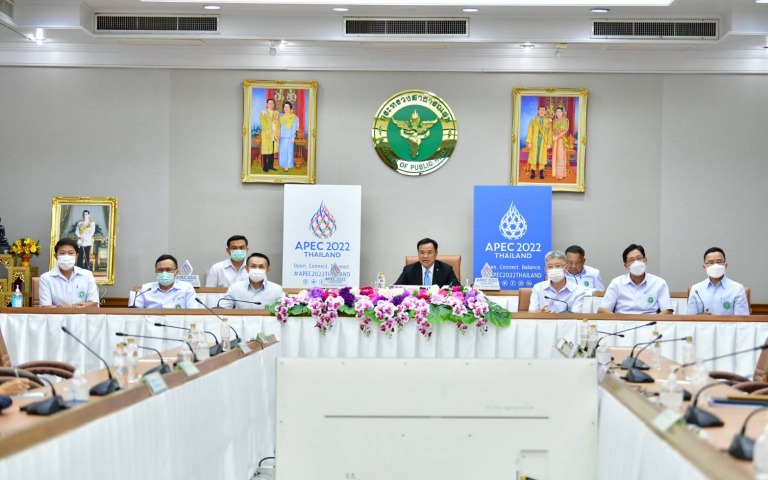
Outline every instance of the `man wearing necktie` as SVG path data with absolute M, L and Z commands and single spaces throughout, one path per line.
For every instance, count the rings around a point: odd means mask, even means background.
M 438 250 L 437 242 L 429 238 L 424 238 L 417 243 L 419 261 L 405 266 L 401 274 L 398 278 L 395 284 L 400 285 L 421 285 L 430 286 L 434 284 L 439 286 L 450 285 L 459 285 L 460 283 L 450 265 L 436 259 Z
M 531 171 L 530 179 L 534 179 L 537 171 L 539 171 L 540 179 L 544 179 L 544 169 L 547 163 L 547 151 L 551 148 L 553 139 L 552 122 L 551 118 L 546 116 L 546 108 L 543 106 L 538 106 L 538 116 L 530 121 L 525 142 L 528 149 L 528 157 L 527 161 Z

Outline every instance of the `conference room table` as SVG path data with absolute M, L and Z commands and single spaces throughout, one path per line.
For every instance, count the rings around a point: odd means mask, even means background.
M 162 376 L 170 389 L 154 395 L 144 383 L 128 384 L 124 389 L 103 397 L 90 397 L 89 401 L 47 417 L 32 416 L 19 411 L 20 406 L 40 399 L 18 399 L 0 415 L 0 479 L 23 480 L 60 478 L 84 480 L 123 479 L 247 479 L 255 473 L 260 459 L 274 455 L 275 407 L 274 397 L 277 350 L 273 339 L 263 345 L 250 341 L 252 352 L 246 355 L 238 348 L 195 364 L 200 373 L 188 377 L 179 370 Z M 142 372 L 158 364 L 157 355 L 142 357 L 138 368 Z M 94 371 L 87 376 L 90 385 L 107 378 L 104 369 Z M 175 350 L 162 353 L 167 364 L 176 358 Z M 58 394 L 65 392 L 69 381 L 56 384 Z

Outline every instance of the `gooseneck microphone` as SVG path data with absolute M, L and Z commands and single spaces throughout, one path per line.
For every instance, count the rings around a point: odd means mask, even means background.
M 178 342 L 182 342 L 186 344 L 192 352 L 193 358 L 194 363 L 198 362 L 199 360 L 191 346 L 187 341 L 183 340 L 163 337 L 149 336 L 144 335 L 130 334 L 123 332 L 116 332 L 114 335 L 124 337 L 130 337 L 148 339 L 162 340 L 167 341 Z
M 703 300 L 699 294 L 698 290 L 694 290 L 694 292 L 698 298 L 702 306 L 702 312 L 699 314 L 705 314 L 706 312 L 706 306 Z
M 159 350 L 149 347 L 138 345 L 136 345 L 137 347 L 145 350 L 149 350 L 155 352 L 158 356 L 161 365 L 156 366 L 145 372 L 142 376 L 148 375 L 154 373 L 158 373 L 161 375 L 168 373 L 171 371 L 170 367 L 165 363 L 162 354 Z
M 755 441 L 745 435 L 747 424 L 749 421 L 756 413 L 768 410 L 768 407 L 762 407 L 756 409 L 747 416 L 739 433 L 735 434 L 729 447 L 728 452 L 731 455 L 736 458 L 744 460 L 752 460 L 753 456 Z
M 644 342 L 643 347 L 640 351 L 638 351 L 637 357 L 634 357 L 625 377 L 621 377 L 628 382 L 633 383 L 651 383 L 655 382 L 654 378 L 637 368 L 635 368 L 635 364 L 637 361 L 640 354 L 649 346 L 657 342 L 663 337 L 660 333 L 656 338 L 649 342 Z
M 90 394 L 97 396 L 104 396 L 115 391 L 120 390 L 120 385 L 118 381 L 112 377 L 112 373 L 106 360 L 103 358 L 90 347 L 83 342 L 76 336 L 65 326 L 61 325 L 62 332 L 63 331 L 74 339 L 100 360 L 105 365 L 108 375 L 108 379 L 93 386 L 90 390 Z
M 595 358 L 597 350 L 600 345 L 601 341 L 607 337 L 611 336 L 624 337 L 624 335 L 619 333 L 613 333 L 598 331 L 597 333 L 604 335 L 598 339 L 592 352 L 590 356 L 591 358 Z M 585 351 L 587 351 L 587 349 L 585 346 Z
M 151 290 L 151 288 L 147 288 L 146 290 L 140 292 L 135 295 L 132 304 L 128 307 L 131 308 L 139 308 L 137 307 L 136 306 L 136 302 L 138 298 Z
M 235 339 L 231 340 L 230 344 L 230 348 L 234 348 L 242 341 L 237 331 L 233 328 L 231 324 L 228 324 L 230 328 L 235 335 Z M 210 308 L 203 302 L 199 298 L 195 297 L 195 300 L 211 313 L 215 316 L 221 321 L 223 322 L 223 319 Z
M 743 350 L 717 356 L 713 357 L 692 362 L 684 363 L 677 367 L 674 371 L 675 373 L 681 369 L 687 367 L 692 366 L 699 362 L 708 362 L 741 354 L 756 351 L 763 350 L 768 348 L 768 343 L 755 347 Z
M 697 402 L 702 392 L 714 386 L 721 385 L 723 382 L 715 382 L 702 387 L 696 394 L 686 411 L 683 417 L 687 424 L 692 424 L 704 428 L 724 426 L 724 422 L 718 417 L 709 412 L 698 407 Z
M 693 340 L 691 336 L 677 338 L 658 341 L 654 340 L 650 342 L 643 342 L 638 344 L 634 346 L 632 351 L 630 355 L 623 360 L 620 366 L 621 369 L 628 370 L 631 368 L 638 370 L 647 370 L 650 368 L 644 362 L 639 359 L 639 352 L 637 357 L 633 356 L 634 348 L 640 345 L 644 345 L 656 343 L 663 343 L 681 341 L 685 341 L 689 339 Z M 657 339 L 662 337 L 660 335 Z
M 62 397 L 58 395 L 52 383 L 47 379 L 43 377 L 38 377 L 51 387 L 52 396 L 46 399 L 35 402 L 22 406 L 20 410 L 32 415 L 48 416 L 68 408 L 68 406 Z
M 217 355 L 222 352 L 223 347 L 218 340 L 218 338 L 211 332 L 206 330 L 202 330 L 206 333 L 212 336 L 214 339 L 215 344 L 209 348 L 209 355 L 213 356 Z M 186 331 L 190 331 L 190 328 L 175 326 L 157 322 L 153 324 L 159 327 L 164 327 L 182 330 Z
M 233 298 L 221 297 L 217 302 L 216 308 L 222 308 L 220 305 L 221 301 L 226 299 L 233 302 L 237 302 L 250 304 L 257 305 L 262 305 L 262 302 L 251 301 L 234 299 Z
M 563 300 L 558 299 L 545 295 L 544 298 L 555 302 L 559 302 L 565 304 L 565 308 L 566 307 L 564 312 L 569 313 L 571 313 L 571 308 L 567 302 Z
M 633 346 L 632 350 L 629 356 L 624 359 L 621 364 L 619 368 L 626 370 L 630 368 L 630 365 L 634 365 L 636 369 L 645 370 L 649 369 L 649 366 L 644 362 L 638 359 L 634 364 L 634 351 L 637 346 L 644 345 L 645 343 L 644 341 Z M 634 330 L 648 326 L 656 325 L 657 321 L 653 321 L 636 327 L 633 327 L 616 333 L 622 333 Z

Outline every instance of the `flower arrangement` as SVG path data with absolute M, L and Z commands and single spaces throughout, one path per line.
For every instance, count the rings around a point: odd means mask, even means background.
M 38 241 L 33 240 L 30 238 L 22 238 L 15 241 L 11 246 L 10 250 L 11 254 L 18 257 L 31 256 L 39 256 L 41 248 Z
M 473 324 L 483 334 L 487 333 L 489 322 L 501 328 L 510 326 L 511 313 L 494 302 L 489 301 L 481 291 L 461 286 L 406 289 L 398 287 L 387 289 L 375 289 L 369 285 L 358 289 L 346 287 L 339 290 L 316 288 L 301 291 L 296 297 L 286 297 L 267 308 L 284 325 L 291 315 L 311 315 L 316 321 L 315 326 L 324 334 L 331 330 L 340 314 L 356 317 L 360 322 L 360 330 L 369 336 L 375 328 L 389 336 L 402 329 L 405 324 L 413 320 L 421 334 L 428 339 L 432 336 L 432 326 L 450 320 L 463 333 Z

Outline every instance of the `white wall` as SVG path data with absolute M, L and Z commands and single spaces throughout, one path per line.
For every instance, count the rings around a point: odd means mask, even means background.
M 27 234 L 47 241 L 50 230 L 51 196 L 118 196 L 119 202 L 116 284 L 106 294 L 114 297 L 125 296 L 130 286 L 152 279 L 154 258 L 167 252 L 192 262 L 199 274 L 224 256 L 226 238 L 238 232 L 250 238 L 252 250 L 269 254 L 273 264 L 272 280 L 281 281 L 282 186 L 240 183 L 243 79 L 318 80 L 317 181 L 323 184 L 361 184 L 363 189 L 363 235 L 362 282 L 369 283 L 380 269 L 393 281 L 401 269 L 404 255 L 415 251 L 415 242 L 425 235 L 438 239 L 441 252 L 462 254 L 464 277 L 470 276 L 472 261 L 472 186 L 508 184 L 510 172 L 512 87 L 588 87 L 587 193 L 555 193 L 553 244 L 560 249 L 577 242 L 587 250 L 589 263 L 603 269 L 605 280 L 622 273 L 621 250 L 631 242 L 643 243 L 650 259 L 649 270 L 666 278 L 674 292 L 701 278 L 701 253 L 712 243 L 726 248 L 733 277 L 753 287 L 753 301 L 768 301 L 760 285 L 759 267 L 746 252 L 765 234 L 760 207 L 765 195 L 760 178 L 768 169 L 761 164 L 759 98 L 768 85 L 767 77 L 741 75 L 400 73 L 130 69 L 8 68 L 0 68 L 0 159 L 0 216 L 11 240 Z M 459 122 L 459 141 L 453 158 L 437 172 L 418 179 L 395 174 L 376 157 L 369 137 L 373 114 L 385 99 L 396 92 L 414 87 L 432 91 L 449 103 Z M 725 190 L 717 196 L 704 189 L 715 182 Z M 48 261 L 34 260 L 44 271 Z

